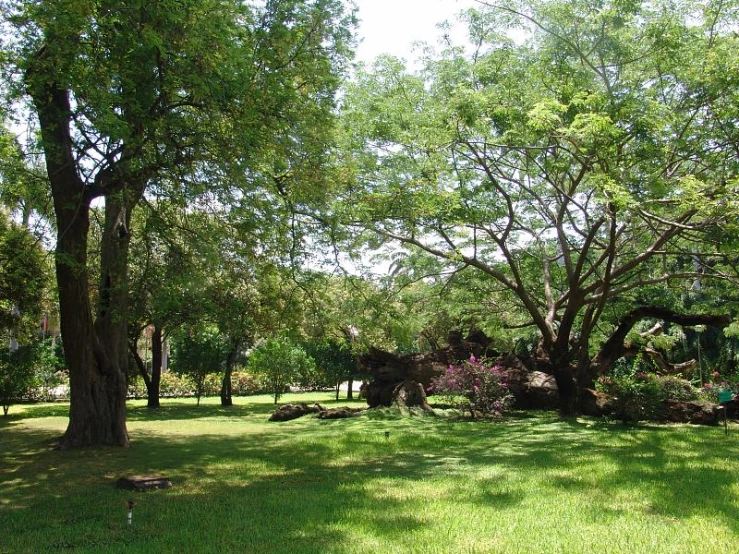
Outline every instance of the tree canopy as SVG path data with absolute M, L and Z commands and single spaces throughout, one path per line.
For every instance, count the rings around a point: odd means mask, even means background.
M 361 71 L 348 90 L 343 111 L 345 134 L 342 153 L 354 177 L 337 206 L 338 217 L 361 234 L 366 245 L 396 244 L 411 255 L 410 270 L 449 276 L 476 271 L 498 305 L 493 310 L 507 326 L 532 325 L 540 337 L 537 358 L 555 374 L 566 405 L 576 397 L 571 364 L 578 366 L 578 383 L 584 387 L 602 367 L 591 339 L 604 314 L 625 305 L 616 301 L 627 297 L 641 309 L 652 304 L 645 292 L 653 285 L 667 285 L 689 290 L 696 279 L 736 279 L 731 252 L 722 248 L 722 230 L 735 226 L 737 181 L 736 117 L 727 99 L 736 96 L 736 85 L 723 76 L 728 64 L 734 64 L 736 12 L 727 3 L 681 3 L 679 8 L 658 2 L 588 2 L 569 0 L 525 3 L 486 3 L 466 14 L 474 47 L 470 52 L 450 45 L 438 55 L 428 54 L 420 71 L 411 74 L 396 58 L 382 58 L 369 70 Z M 634 312 L 622 316 L 633 325 Z
M 349 50 L 351 19 L 339 0 L 294 1 L 255 3 L 190 0 L 186 2 L 19 2 L 3 1 L 3 54 L 4 68 L 17 98 L 28 100 L 37 120 L 55 211 L 57 231 L 56 260 L 61 326 L 71 378 L 70 424 L 60 444 L 65 447 L 103 444 L 126 445 L 124 368 L 127 361 L 127 271 L 132 212 L 145 195 L 153 192 L 178 198 L 183 205 L 197 204 L 203 197 L 221 204 L 240 205 L 247 214 L 253 198 L 269 186 L 273 200 L 290 194 L 299 202 L 318 190 L 333 114 L 334 96 Z M 104 202 L 98 293 L 92 299 L 87 267 L 91 204 Z

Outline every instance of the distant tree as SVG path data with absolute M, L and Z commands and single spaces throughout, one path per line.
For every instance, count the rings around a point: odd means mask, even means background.
M 7 347 L 7 342 L 3 341 L 5 345 L 0 352 L 0 403 L 3 408 L 3 415 L 7 417 L 10 406 L 27 394 L 34 381 L 34 365 L 33 348 L 28 345 L 19 346 L 11 351 Z
M 208 375 L 221 372 L 227 353 L 227 345 L 223 342 L 222 337 L 215 325 L 185 325 L 172 336 L 172 366 L 175 373 L 191 377 L 195 385 L 195 393 L 198 407 L 205 388 L 205 380 Z
M 305 342 L 305 351 L 316 363 L 316 379 L 320 384 L 332 386 L 335 390 L 337 400 L 339 399 L 340 387 L 341 383 L 352 380 L 357 375 L 357 356 L 351 345 L 345 341 L 334 339 L 314 339 Z
M 290 385 L 311 380 L 315 369 L 315 363 L 302 348 L 296 346 L 284 338 L 275 338 L 268 340 L 262 345 L 253 351 L 249 357 L 248 364 L 249 371 L 263 377 L 269 390 L 273 396 L 275 404 Z
M 34 380 L 35 349 L 33 344 L 36 340 L 35 333 L 39 328 L 43 306 L 44 292 L 47 282 L 46 267 L 44 261 L 44 254 L 35 238 L 25 228 L 10 221 L 4 211 L 0 208 L 0 399 L 6 416 L 11 403 L 25 394 Z
M 37 239 L 24 228 L 12 222 L 4 211 L 0 208 L 0 330 L 7 338 L 12 334 L 17 342 L 28 342 L 34 332 L 39 326 L 43 307 L 44 291 L 48 281 L 45 257 Z

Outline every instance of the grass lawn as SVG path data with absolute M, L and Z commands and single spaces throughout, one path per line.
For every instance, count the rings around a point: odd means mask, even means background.
M 646 426 L 630 429 L 585 418 L 564 422 L 551 413 L 519 414 L 501 423 L 454 421 L 443 418 L 396 418 L 384 413 L 367 413 L 349 420 L 320 421 L 310 416 L 284 424 L 265 421 L 273 408 L 267 397 L 237 398 L 233 409 L 221 409 L 216 399 L 208 399 L 197 409 L 194 400 L 164 401 L 161 411 L 150 413 L 142 402 L 130 403 L 128 422 L 133 444 L 127 449 L 87 449 L 61 453 L 50 448 L 66 426 L 66 405 L 13 406 L 9 418 L 0 418 L 0 554 L 59 552 L 102 553 L 434 553 L 723 553 L 734 550 L 739 537 L 739 429 L 731 429 L 728 439 L 722 427 Z M 173 489 L 133 494 L 114 487 L 120 475 L 158 473 L 171 477 Z M 335 405 L 329 394 L 286 395 L 281 402 L 303 400 Z M 126 523 L 125 500 L 135 500 L 132 526 Z

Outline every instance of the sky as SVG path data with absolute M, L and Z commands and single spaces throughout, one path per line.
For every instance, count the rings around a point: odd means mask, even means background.
M 356 0 L 360 22 L 358 33 L 360 43 L 357 49 L 357 61 L 372 62 L 379 54 L 391 54 L 411 62 L 417 57 L 412 50 L 412 43 L 416 41 L 424 41 L 436 46 L 438 38 L 443 34 L 435 25 L 447 19 L 451 23 L 455 22 L 456 16 L 460 11 L 478 5 L 474 0 Z M 454 42 L 462 42 L 465 36 L 464 26 L 457 25 L 450 33 Z

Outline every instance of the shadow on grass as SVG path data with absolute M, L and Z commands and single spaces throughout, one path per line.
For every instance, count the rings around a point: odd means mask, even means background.
M 54 438 L 49 432 L 0 426 L 0 508 L 10 515 L 7 530 L 19 552 L 40 552 L 67 549 L 82 552 L 153 551 L 315 553 L 352 551 L 353 529 L 395 543 L 430 525 L 412 491 L 423 484 L 435 484 L 443 498 L 452 498 L 471 509 L 515 509 L 533 495 L 550 495 L 569 491 L 589 496 L 593 510 L 605 518 L 617 518 L 627 509 L 681 520 L 696 516 L 722 519 L 735 534 L 739 534 L 738 500 L 719 484 L 733 483 L 734 472 L 739 449 L 716 429 L 679 427 L 625 429 L 591 420 L 561 420 L 553 414 L 534 414 L 499 423 L 483 423 L 432 418 L 398 418 L 374 413 L 352 419 L 333 421 L 305 419 L 252 431 L 247 425 L 242 435 L 211 435 L 167 436 L 139 434 L 129 449 L 93 449 L 54 453 L 46 447 Z M 136 497 L 136 534 L 122 525 L 124 493 L 113 488 L 117 476 L 156 472 L 171 477 L 175 488 Z M 155 413 L 154 420 L 179 422 L 204 417 L 260 417 L 272 411 L 272 404 L 228 407 L 176 405 Z M 637 487 L 648 501 L 640 505 L 618 504 L 619 496 Z M 131 421 L 152 420 L 150 411 L 136 407 L 129 412 Z M 526 486 L 526 476 L 545 475 L 543 483 L 536 491 Z M 508 480 L 512 467 L 520 479 Z M 43 537 L 53 537 L 53 544 L 40 543 Z

